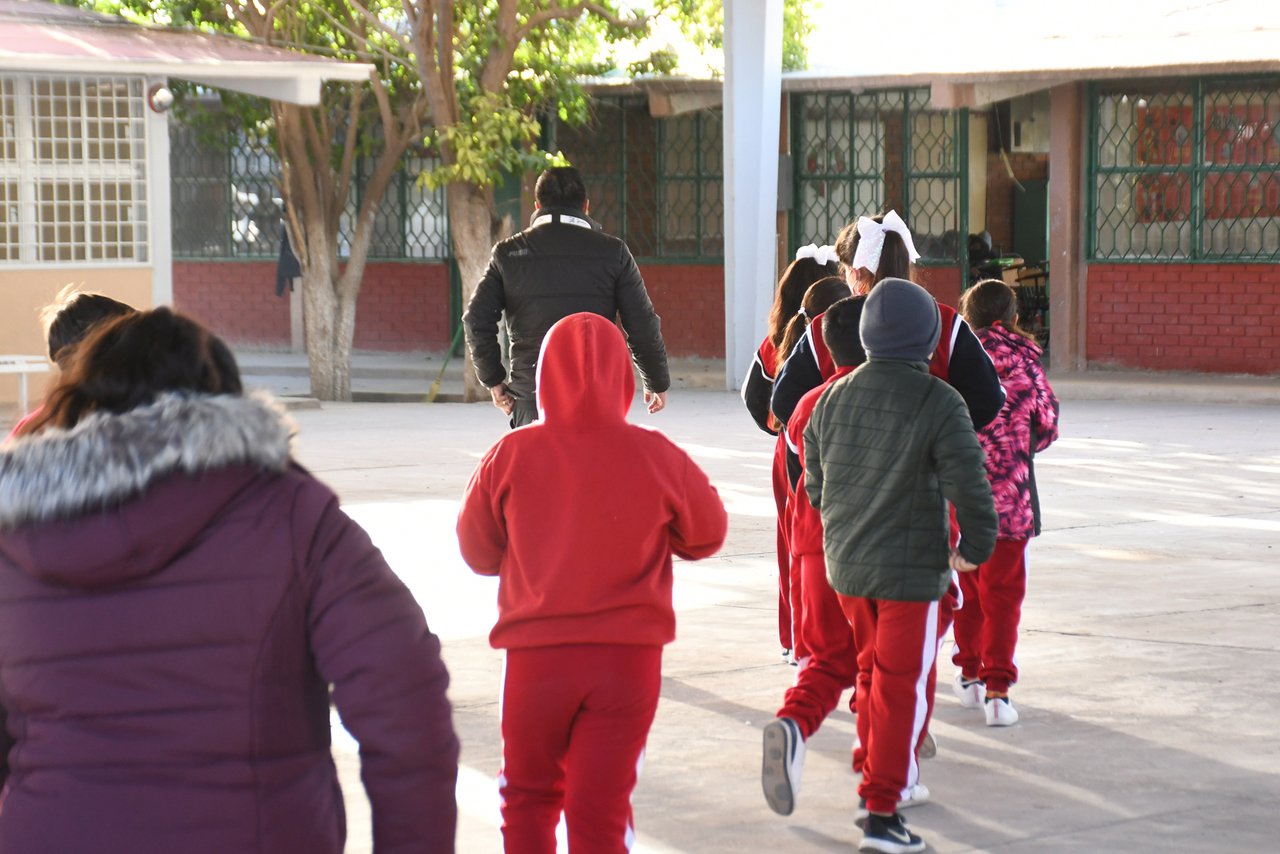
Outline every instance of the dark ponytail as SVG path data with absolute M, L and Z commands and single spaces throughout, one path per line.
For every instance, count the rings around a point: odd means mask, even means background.
M 1018 325 L 1018 303 L 1017 296 L 1013 289 L 999 279 L 985 279 L 968 288 L 962 296 L 960 303 L 960 311 L 967 323 L 976 331 L 986 329 L 998 323 L 1009 331 L 1034 342 L 1036 338 Z
M 775 366 L 775 376 L 792 352 L 812 319 L 823 313 L 834 303 L 851 295 L 851 291 L 846 282 L 838 277 L 829 277 L 820 280 L 812 285 L 805 294 L 802 303 L 803 314 L 798 310 L 793 316 L 785 329 L 781 344 L 777 348 L 777 360 Z
M 768 335 L 776 350 L 781 346 L 787 325 L 800 309 L 805 294 L 815 282 L 838 275 L 838 265 L 834 262 L 827 264 L 820 264 L 813 258 L 807 257 L 795 260 L 787 268 L 778 284 L 768 324 Z

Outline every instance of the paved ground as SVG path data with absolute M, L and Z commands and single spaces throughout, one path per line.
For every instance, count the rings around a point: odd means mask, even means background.
M 1072 401 L 1063 403 L 1063 439 L 1038 461 L 1047 531 L 1031 548 L 1031 579 L 1019 656 L 1024 675 L 1014 694 L 1023 722 L 1009 730 L 992 730 L 943 692 L 934 725 L 941 751 L 923 770 L 935 801 L 908 814 L 936 852 L 1261 852 L 1278 850 L 1280 785 L 1280 409 L 1276 408 Z M 777 660 L 768 439 L 752 427 L 736 396 L 719 391 L 674 392 L 668 411 L 645 419 L 679 440 L 711 474 L 731 510 L 731 536 L 720 557 L 677 567 L 678 640 L 665 653 L 663 694 L 635 804 L 641 852 L 853 851 L 860 836 L 852 825 L 851 714 L 839 711 L 811 741 L 800 804 L 794 816 L 781 818 L 767 810 L 759 786 L 760 738 L 793 674 Z M 476 459 L 504 430 L 499 413 L 484 405 L 326 404 L 323 411 L 299 411 L 301 459 L 340 492 L 349 512 L 366 526 L 415 593 L 441 637 L 452 673 L 455 723 L 463 741 L 459 852 L 493 854 L 501 850 L 494 779 L 499 763 L 497 704 L 501 655 L 487 646 L 496 582 L 470 575 L 459 559 L 452 528 L 458 499 Z M 340 737 L 336 744 L 351 805 L 351 852 L 368 852 L 367 804 L 361 803 L 354 746 Z M 941 682 L 955 671 L 944 662 Z

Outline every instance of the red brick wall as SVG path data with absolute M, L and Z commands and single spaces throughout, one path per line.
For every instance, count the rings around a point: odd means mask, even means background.
M 384 262 L 367 264 L 357 306 L 354 345 L 356 349 L 384 351 L 416 351 L 431 352 L 444 351 L 449 345 L 449 278 L 447 265 Z
M 654 264 L 641 266 L 641 271 L 654 306 L 662 321 L 662 329 L 669 355 L 675 357 L 725 358 L 724 267 L 719 265 L 676 265 Z
M 274 296 L 276 262 L 196 261 L 174 261 L 174 300 L 176 308 L 197 318 L 233 345 L 289 346 L 290 342 L 289 298 Z M 355 349 L 387 351 L 443 351 L 448 345 L 448 269 L 446 265 L 385 262 L 367 264 L 357 306 Z
M 961 282 L 960 269 L 956 267 L 930 267 L 916 266 L 915 271 L 915 280 L 928 291 L 940 302 L 954 308 L 958 308 L 961 291 Z
M 1087 276 L 1088 309 L 1087 357 L 1090 362 L 1134 368 L 1229 373 L 1270 374 L 1280 372 L 1280 266 L 1229 264 L 1090 264 Z
M 275 262 L 179 261 L 174 262 L 174 295 L 176 308 L 200 319 L 231 344 L 285 346 L 290 343 L 289 300 L 274 295 Z M 445 265 L 385 262 L 368 264 L 357 306 L 355 349 L 381 351 L 443 351 L 448 345 L 448 270 Z M 661 321 L 670 355 L 724 358 L 724 282 L 722 265 L 644 265 L 641 270 Z
M 276 263 L 271 261 L 222 262 L 174 261 L 173 266 L 174 305 L 177 309 L 194 317 L 232 344 L 269 345 L 290 345 L 290 317 L 288 296 L 276 298 L 274 290 Z

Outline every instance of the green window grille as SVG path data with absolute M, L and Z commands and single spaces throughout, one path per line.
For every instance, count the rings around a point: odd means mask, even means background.
M 723 119 L 721 110 L 705 110 L 658 121 L 659 178 L 660 204 L 659 210 L 660 230 L 659 257 L 723 257 L 724 220 L 723 179 Z
M 835 92 L 795 94 L 791 102 L 794 193 L 791 217 L 791 250 L 811 242 L 832 244 L 843 227 L 858 217 L 895 209 L 911 227 L 922 264 L 962 266 L 967 224 L 967 110 L 933 110 L 926 88 L 859 93 Z
M 202 141 L 193 130 L 176 126 L 170 132 L 172 242 L 175 259 L 265 259 L 278 257 L 282 230 L 282 204 L 277 183 L 281 170 L 275 153 L 265 142 L 249 139 Z M 418 152 L 408 155 L 393 179 L 377 211 L 369 254 L 370 260 L 401 260 L 444 261 L 449 253 L 447 210 L 443 188 L 433 192 L 417 187 L 417 174 L 439 162 Z M 351 226 L 374 166 L 373 160 L 361 159 L 353 170 L 353 188 L 339 226 L 339 256 L 349 256 Z
M 686 261 L 694 263 L 723 263 L 723 139 L 721 110 L 706 110 L 670 118 L 653 118 L 649 113 L 647 98 L 594 98 L 592 120 L 577 129 L 556 122 L 549 145 L 559 150 L 581 171 L 587 185 L 591 214 L 607 232 L 625 240 L 632 252 L 641 262 Z
M 1090 100 L 1089 258 L 1101 261 L 1273 261 L 1280 258 L 1280 138 L 1275 131 L 1280 119 L 1280 77 L 1245 79 L 1201 79 L 1093 85 Z

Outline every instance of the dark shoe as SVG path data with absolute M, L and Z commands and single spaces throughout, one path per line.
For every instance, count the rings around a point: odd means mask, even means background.
M 762 787 L 769 806 L 774 812 L 785 816 L 793 813 L 800 788 L 800 779 L 805 757 L 805 744 L 797 723 L 790 718 L 777 718 L 764 728 L 763 738 Z
M 926 850 L 926 843 L 917 835 L 911 832 L 899 814 L 888 817 L 874 814 L 868 816 L 864 830 L 864 834 L 859 850 L 864 851 L 883 852 L 883 854 L 915 854 Z
M 854 821 L 855 826 L 861 830 L 865 830 L 867 820 L 870 814 L 866 804 L 866 798 L 859 798 L 859 802 Z

